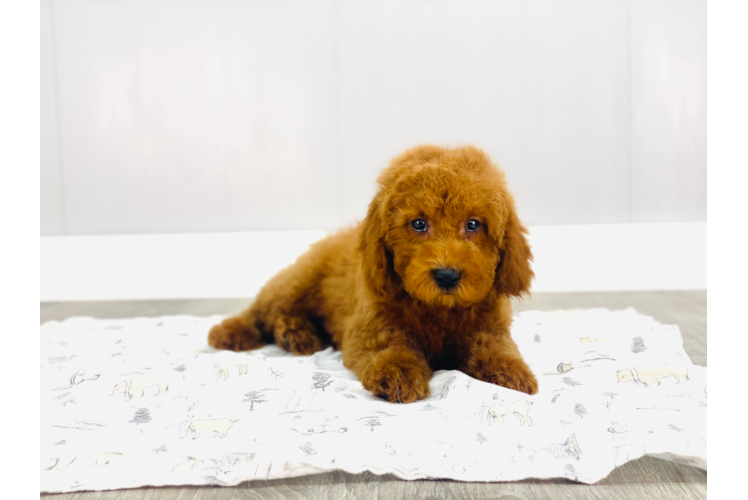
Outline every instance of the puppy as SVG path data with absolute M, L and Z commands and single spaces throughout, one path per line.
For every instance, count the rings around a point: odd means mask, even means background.
M 537 393 L 538 382 L 510 336 L 512 313 L 510 298 L 528 292 L 533 275 L 530 265 L 532 255 L 503 174 L 482 151 L 471 146 L 452 149 L 420 145 L 396 157 L 378 178 L 379 189 L 362 223 L 317 242 L 293 264 L 278 273 L 262 289 L 249 309 L 216 325 L 209 331 L 208 343 L 215 348 L 245 351 L 273 342 L 296 355 L 309 355 L 329 344 L 342 351 L 344 365 L 354 372 L 365 388 L 386 401 L 408 403 L 430 396 L 429 381 L 435 369 L 457 369 L 477 379 L 529 394 Z

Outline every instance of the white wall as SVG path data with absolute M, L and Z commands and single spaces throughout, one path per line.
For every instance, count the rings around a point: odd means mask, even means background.
M 334 229 L 363 216 L 379 170 L 401 149 L 423 142 L 445 144 L 472 143 L 483 148 L 506 170 L 525 224 L 536 225 L 706 220 L 706 4 L 704 0 L 410 1 L 283 0 L 269 1 L 146 1 L 42 0 L 42 137 L 41 230 L 43 235 L 76 235 L 240 231 L 276 229 Z
M 40 167 L 41 235 L 67 233 L 67 226 L 64 219 L 63 186 L 62 170 L 60 163 L 59 139 L 58 106 L 59 99 L 56 83 L 52 10 L 49 1 L 43 0 L 41 6 L 40 45 L 41 49 L 40 76 L 41 99 L 40 104 L 40 128 L 41 132 L 40 157 Z

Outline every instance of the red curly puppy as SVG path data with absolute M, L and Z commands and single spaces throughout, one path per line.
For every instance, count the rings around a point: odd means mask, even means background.
M 355 373 L 365 388 L 390 402 L 411 402 L 428 397 L 431 374 L 436 369 L 457 369 L 477 379 L 531 394 L 537 393 L 537 381 L 509 334 L 512 317 L 510 298 L 528 291 L 533 274 L 529 261 L 533 258 L 503 174 L 481 151 L 473 147 L 446 149 L 434 146 L 423 146 L 411 149 L 393 160 L 378 178 L 379 192 L 371 203 L 365 220 L 357 226 L 324 239 L 271 279 L 246 311 L 213 327 L 207 339 L 212 347 L 240 351 L 254 349 L 273 341 L 286 350 L 301 355 L 313 354 L 328 343 L 343 351 L 343 363 Z

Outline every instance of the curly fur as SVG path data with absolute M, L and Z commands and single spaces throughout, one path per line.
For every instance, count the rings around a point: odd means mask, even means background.
M 537 393 L 537 381 L 510 336 L 512 316 L 510 298 L 528 292 L 533 275 L 530 265 L 533 255 L 525 238 L 526 230 L 517 218 L 514 201 L 507 188 L 505 176 L 482 151 L 471 146 L 452 149 L 420 145 L 395 158 L 378 179 L 379 188 L 362 223 L 317 242 L 293 264 L 276 275 L 263 287 L 254 303 L 245 311 L 212 328 L 207 339 L 213 347 L 240 351 L 257 348 L 272 342 L 297 355 L 311 354 L 330 344 L 343 352 L 344 365 L 353 371 L 367 390 L 391 402 L 411 402 L 428 397 L 433 369 L 458 369 L 475 378 L 530 394 Z M 462 276 L 456 287 L 446 292 L 435 283 L 431 271 L 438 268 L 458 269 Z M 428 231 L 416 232 L 410 224 L 417 217 L 427 221 Z M 477 232 L 466 232 L 466 222 L 474 218 L 482 224 Z

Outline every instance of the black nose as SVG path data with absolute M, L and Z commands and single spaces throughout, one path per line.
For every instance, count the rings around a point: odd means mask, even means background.
M 459 271 L 452 269 L 443 268 L 439 269 L 435 269 L 431 272 L 434 279 L 440 288 L 446 289 L 450 289 L 456 286 L 461 278 Z

